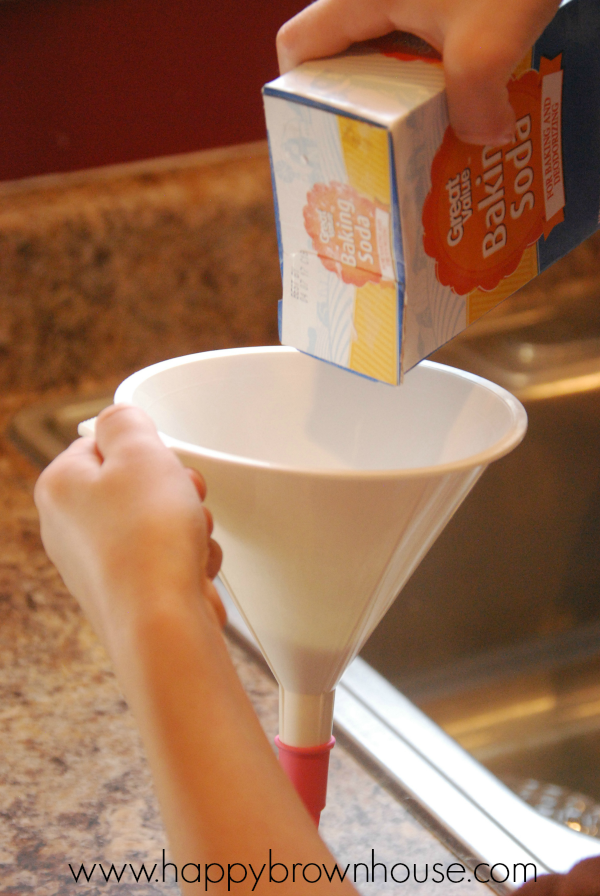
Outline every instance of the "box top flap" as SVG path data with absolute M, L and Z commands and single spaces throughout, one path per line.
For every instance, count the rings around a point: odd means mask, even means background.
M 361 46 L 341 56 L 307 62 L 266 85 L 264 91 L 266 96 L 273 95 L 284 96 L 289 99 L 297 99 L 361 119 L 389 127 L 427 100 L 438 95 L 444 88 L 443 70 L 439 60 L 399 54 L 395 56 Z

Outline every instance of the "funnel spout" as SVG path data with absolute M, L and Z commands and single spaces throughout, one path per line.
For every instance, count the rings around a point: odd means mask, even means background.
M 327 783 L 330 752 L 335 743 L 335 738 L 331 737 L 326 743 L 310 747 L 294 747 L 286 744 L 277 736 L 275 742 L 278 749 L 280 764 L 318 827 L 321 813 L 326 803 Z
M 280 764 L 318 827 L 320 815 L 326 804 L 329 755 L 335 742 L 332 733 L 335 691 L 319 694 L 307 694 L 297 693 L 279 685 L 279 712 L 280 734 L 275 740 L 278 750 Z
M 312 747 L 324 744 L 330 740 L 332 732 L 335 691 L 317 695 L 296 693 L 280 685 L 279 692 L 279 736 L 284 744 L 295 747 Z

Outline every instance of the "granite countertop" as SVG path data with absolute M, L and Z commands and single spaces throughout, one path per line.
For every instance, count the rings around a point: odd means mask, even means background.
M 269 164 L 265 143 L 65 175 L 52 175 L 0 185 L 0 389 L 41 393 L 53 388 L 84 389 L 89 382 L 114 378 L 115 383 L 134 370 L 168 357 L 217 348 L 278 343 L 276 310 L 281 288 Z

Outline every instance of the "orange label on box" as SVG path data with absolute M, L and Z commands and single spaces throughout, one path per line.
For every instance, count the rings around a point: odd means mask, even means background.
M 303 209 L 305 228 L 312 240 L 312 244 L 322 263 L 327 269 L 337 274 L 345 283 L 362 286 L 369 282 L 379 282 L 383 279 L 393 279 L 393 269 L 390 246 L 390 208 L 361 195 L 350 185 L 333 182 L 329 184 L 316 184 L 307 195 L 307 204 Z
M 462 143 L 448 127 L 431 169 L 432 186 L 423 206 L 424 250 L 436 260 L 436 274 L 439 281 L 461 295 L 476 289 L 491 290 L 516 270 L 525 250 L 561 220 L 563 202 L 560 133 L 556 134 L 556 119 L 560 123 L 560 84 L 547 80 L 560 72 L 560 56 L 555 60 L 542 60 L 542 72 L 531 69 L 508 83 L 509 97 L 517 118 L 515 141 L 504 147 L 483 147 Z M 554 187 L 548 179 L 548 158 L 550 158 L 550 178 L 558 177 Z M 554 114 L 554 132 L 548 116 Z M 551 209 L 551 221 L 546 219 Z

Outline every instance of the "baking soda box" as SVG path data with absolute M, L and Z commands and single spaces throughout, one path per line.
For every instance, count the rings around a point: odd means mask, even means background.
M 599 225 L 600 187 L 600 4 L 595 0 L 571 0 L 560 8 L 555 18 L 514 73 L 507 88 L 517 119 L 515 138 L 510 145 L 481 147 L 460 142 L 449 126 L 442 65 L 436 53 L 413 36 L 397 33 L 379 41 L 356 46 L 342 56 L 306 63 L 265 86 L 264 97 L 273 176 L 283 284 L 280 318 L 280 341 L 322 359 L 387 383 L 400 384 L 403 373 L 511 294 L 592 233 Z

